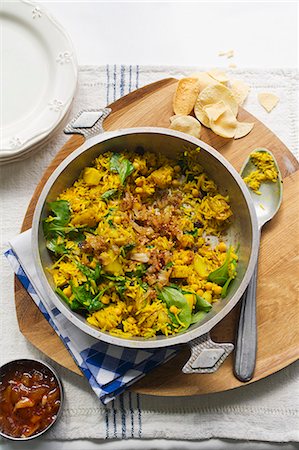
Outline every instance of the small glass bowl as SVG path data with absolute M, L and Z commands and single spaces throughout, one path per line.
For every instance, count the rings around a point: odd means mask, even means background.
M 64 396 L 63 387 L 60 379 L 56 371 L 50 366 L 46 363 L 42 361 L 33 359 L 18 359 L 9 362 L 5 364 L 0 367 L 0 378 L 4 377 L 8 372 L 15 369 L 24 367 L 24 369 L 28 367 L 38 370 L 45 369 L 49 371 L 53 376 L 59 388 L 60 392 L 60 405 L 55 418 L 46 428 L 37 433 L 27 437 L 16 437 L 9 435 L 5 433 L 0 430 L 0 436 L 4 437 L 4 438 L 16 441 L 25 441 L 34 439 L 42 435 L 48 431 L 57 421 L 61 415 L 62 407 L 64 400 Z

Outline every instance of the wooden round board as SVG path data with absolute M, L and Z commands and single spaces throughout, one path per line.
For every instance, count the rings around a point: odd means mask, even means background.
M 260 251 L 257 297 L 258 346 L 256 370 L 252 382 L 272 374 L 298 359 L 299 353 L 298 336 L 299 310 L 297 302 L 298 266 L 298 239 L 297 214 L 299 165 L 296 159 L 279 139 L 259 121 L 241 107 L 238 117 L 240 121 L 255 122 L 252 132 L 244 138 L 237 140 L 227 140 L 216 135 L 210 130 L 203 127 L 201 139 L 215 148 L 239 170 L 248 154 L 258 147 L 268 148 L 276 157 L 283 176 L 284 186 L 282 206 L 273 220 L 264 227 Z M 230 356 L 216 373 L 187 375 L 180 370 L 188 358 L 189 352 L 187 345 L 178 356 L 153 371 L 133 386 L 131 389 L 140 393 L 155 395 L 174 396 L 202 394 L 227 390 L 243 385 L 233 375 L 233 355 Z M 144 87 L 122 98 L 110 105 L 112 112 L 104 123 L 104 129 L 111 130 L 140 126 L 157 126 L 169 128 L 169 118 L 173 115 L 172 98 L 176 87 L 177 79 L 165 79 Z M 35 305 L 28 294 L 16 278 L 15 289 L 16 309 L 20 330 L 32 344 L 61 365 L 81 375 L 81 373 L 61 341 Z M 60 162 L 83 142 L 82 136 L 73 136 L 61 149 L 44 174 L 30 202 L 22 227 L 22 231 L 31 227 L 34 208 L 39 195 L 47 179 Z M 238 315 L 237 307 L 227 317 L 212 330 L 212 337 L 218 342 L 233 342 Z

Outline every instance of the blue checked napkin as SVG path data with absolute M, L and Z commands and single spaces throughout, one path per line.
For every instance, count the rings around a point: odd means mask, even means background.
M 104 343 L 84 333 L 64 317 L 44 293 L 42 286 L 35 269 L 31 249 L 31 229 L 10 240 L 10 248 L 6 251 L 5 255 L 18 278 L 42 313 L 61 339 L 80 369 L 88 380 L 91 387 L 102 403 L 106 404 L 124 391 L 132 384 L 141 378 L 151 370 L 175 356 L 179 350 L 174 348 L 148 349 L 132 349 L 120 347 Z

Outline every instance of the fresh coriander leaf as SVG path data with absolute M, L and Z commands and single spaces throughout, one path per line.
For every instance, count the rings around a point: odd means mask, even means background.
M 79 302 L 75 299 L 74 298 L 71 302 L 70 300 L 63 292 L 60 288 L 56 288 L 55 291 L 65 303 L 67 303 L 72 310 L 75 311 L 76 311 L 81 308 L 82 310 L 82 307 Z
M 75 263 L 81 272 L 86 276 L 88 280 L 93 280 L 96 282 L 100 278 L 101 274 L 101 267 L 98 262 L 95 269 L 92 269 L 84 265 L 77 261 L 75 261 Z
M 196 227 L 194 230 L 190 231 L 184 231 L 184 234 L 191 235 L 194 237 L 197 237 L 198 235 L 198 230 Z
M 147 283 L 146 282 L 142 282 L 139 278 L 138 282 L 141 287 L 144 291 L 147 291 L 149 287 Z
M 114 282 L 115 288 L 116 290 L 120 295 L 122 297 L 126 289 L 126 278 L 122 276 L 118 276 L 108 275 L 103 273 L 102 276 L 105 278 Z
M 126 257 L 127 253 L 128 253 L 135 247 L 135 243 L 130 243 L 132 244 L 127 244 L 122 247 L 121 248 L 121 255 L 124 257 Z
M 69 204 L 66 200 L 59 200 L 57 201 L 48 203 L 48 207 L 53 215 L 51 215 L 45 219 L 44 218 L 43 225 L 44 233 L 46 238 L 53 237 L 59 235 L 63 236 L 66 231 L 70 231 L 74 228 L 70 227 L 65 227 L 69 222 L 71 214 Z
M 110 169 L 112 172 L 116 172 L 119 173 L 120 169 L 120 154 L 116 153 L 114 153 L 111 158 L 110 161 Z
M 64 226 L 69 222 L 70 216 L 70 211 L 69 202 L 65 200 L 59 200 L 52 202 L 48 203 L 48 206 L 51 211 L 55 214 L 54 221 L 58 224 Z
M 124 159 L 121 163 L 121 166 L 119 174 L 121 182 L 122 186 L 129 175 L 131 175 L 134 170 L 134 167 L 132 163 L 128 160 Z
M 117 189 L 112 189 L 108 190 L 104 193 L 101 195 L 101 199 L 103 200 L 107 200 L 111 198 L 117 193 Z
M 117 172 L 119 175 L 122 186 L 129 175 L 131 175 L 134 170 L 134 166 L 133 165 L 130 161 L 125 158 L 121 157 L 121 155 L 117 153 L 114 153 L 111 158 L 110 161 L 110 170 L 113 172 Z
M 65 243 L 58 244 L 57 242 L 57 238 L 53 238 L 51 239 L 46 241 L 46 247 L 52 252 L 56 254 L 54 255 L 62 255 L 68 253 L 68 252 L 64 244 Z
M 105 289 L 101 291 L 94 297 L 92 297 L 92 295 L 90 291 L 86 289 L 86 283 L 82 285 L 77 287 L 72 283 L 71 285 L 73 294 L 75 295 L 75 299 L 86 309 L 90 312 L 92 312 L 103 308 L 104 304 L 100 301 L 100 298 L 106 290 L 107 289 Z

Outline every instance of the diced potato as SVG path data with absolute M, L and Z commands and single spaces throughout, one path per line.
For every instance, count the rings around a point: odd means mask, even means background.
M 210 291 L 205 291 L 202 296 L 207 302 L 211 303 L 212 301 L 212 292 Z
M 76 226 L 77 225 L 86 225 L 92 227 L 93 227 L 97 225 L 97 220 L 95 217 L 95 212 L 92 208 L 88 208 L 90 209 L 87 209 L 81 213 L 80 214 L 76 214 L 72 221 L 72 224 Z
M 122 275 L 123 273 L 122 265 L 121 264 L 118 259 L 113 260 L 115 261 L 109 263 L 109 264 L 105 266 L 105 271 L 112 274 L 116 276 Z
M 207 278 L 208 276 L 208 270 L 203 257 L 197 254 L 194 258 L 194 267 L 196 271 L 201 278 Z
M 173 172 L 173 168 L 169 166 L 165 166 L 156 170 L 151 173 L 150 177 L 159 188 L 165 188 L 169 186 L 171 184 L 172 180 Z
M 85 167 L 83 174 L 83 178 L 84 182 L 88 185 L 98 185 L 100 181 L 101 177 L 101 176 L 100 172 L 96 169 L 91 167 L 87 167 L 86 169 Z

